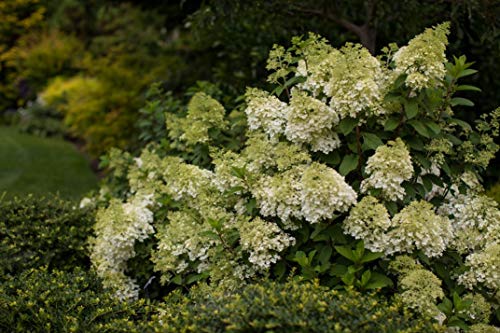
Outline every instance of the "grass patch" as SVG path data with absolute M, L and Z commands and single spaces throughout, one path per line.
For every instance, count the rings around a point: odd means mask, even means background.
M 42 138 L 20 133 L 15 128 L 7 127 L 0 127 L 0 197 L 3 192 L 7 192 L 7 197 L 22 196 L 30 193 L 43 195 L 49 193 L 57 193 L 61 196 L 70 199 L 78 199 L 97 186 L 97 178 L 90 168 L 88 162 L 77 150 L 73 145 L 60 139 Z

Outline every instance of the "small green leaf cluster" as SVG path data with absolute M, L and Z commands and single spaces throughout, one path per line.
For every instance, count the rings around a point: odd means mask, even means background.
M 148 305 L 143 300 L 132 303 L 118 302 L 110 293 L 105 291 L 95 273 L 78 267 L 72 271 L 49 270 L 45 267 L 28 269 L 14 279 L 4 280 L 0 284 L 0 331 L 5 332 L 125 332 L 142 332 L 137 327 L 137 322 L 147 322 L 147 314 L 150 310 Z
M 167 298 L 163 315 L 159 317 L 163 323 L 162 332 L 319 332 L 442 332 L 443 328 L 424 316 L 418 317 L 403 308 L 401 304 L 388 302 L 374 294 L 362 294 L 352 290 L 342 291 L 330 290 L 317 284 L 292 280 L 285 283 L 262 281 L 257 284 L 248 285 L 236 291 L 230 292 L 221 288 L 208 288 L 201 286 L 192 288 L 188 296 L 182 296 L 178 293 L 173 293 Z
M 43 266 L 65 270 L 76 266 L 89 267 L 89 262 L 87 250 L 87 238 L 91 232 L 94 221 L 94 212 L 90 209 L 76 209 L 74 203 L 65 201 L 56 197 L 37 198 L 31 195 L 24 198 L 15 198 L 10 201 L 0 201 L 0 253 L 0 279 L 9 275 L 15 275 L 27 269 Z

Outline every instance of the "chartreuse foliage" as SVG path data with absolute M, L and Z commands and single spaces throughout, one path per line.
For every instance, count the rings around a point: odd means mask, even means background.
M 83 210 L 75 209 L 74 203 L 63 200 L 56 197 L 47 198 L 28 196 L 27 197 L 0 201 L 0 251 L 2 255 L 0 259 L 0 279 L 4 279 L 8 275 L 16 276 L 24 270 L 45 266 L 50 269 L 55 268 L 63 270 L 69 270 L 76 266 L 88 267 L 90 263 L 88 259 L 87 246 L 86 242 L 94 220 L 93 212 L 89 209 Z
M 0 331 L 13 332 L 132 332 L 145 332 L 136 328 L 136 321 L 142 321 L 147 322 L 148 305 L 142 300 L 133 303 L 119 302 L 103 289 L 102 285 L 94 272 L 77 267 L 72 272 L 57 270 L 51 271 L 45 267 L 29 269 L 18 275 L 16 279 L 0 281 Z
M 463 83 L 464 79 L 475 72 L 463 56 L 448 62 L 445 53 L 449 27 L 446 23 L 424 31 L 400 49 L 395 45 L 385 48 L 382 55 L 375 57 L 359 45 L 349 44 L 339 49 L 332 48 L 323 38 L 312 34 L 307 38 L 294 38 L 290 49 L 274 46 L 268 59 L 269 82 L 277 86 L 272 93 L 249 87 L 245 97 L 248 128 L 242 144 L 229 148 L 220 138 L 228 135 L 235 123 L 220 103 L 205 93 L 194 94 L 184 114 L 166 115 L 168 137 L 175 150 L 163 150 L 152 144 L 137 157 L 115 151 L 108 163 L 119 186 L 108 189 L 111 196 L 108 206 L 100 208 L 94 228 L 97 237 L 91 239 L 91 258 L 106 287 L 113 288 L 120 299 L 137 298 L 140 286 L 150 287 L 149 277 L 158 276 L 165 292 L 177 286 L 187 287 L 204 280 L 231 290 L 264 276 L 280 280 L 295 270 L 300 277 L 337 289 L 356 289 L 363 292 L 376 289 L 403 302 L 405 306 L 448 326 L 466 329 L 476 324 L 498 324 L 500 287 L 498 273 L 499 261 L 500 211 L 494 201 L 482 194 L 480 175 L 499 148 L 493 139 L 499 135 L 500 108 L 470 124 L 457 116 L 457 108 L 473 106 L 473 102 L 462 97 L 462 91 L 478 89 Z M 183 157 L 197 149 L 208 151 L 210 159 L 202 161 Z M 134 257 L 149 260 L 139 267 Z M 481 306 L 480 316 L 472 306 L 473 301 Z
M 0 113 L 5 108 L 11 106 L 12 102 L 17 100 L 19 97 L 18 87 L 16 87 L 19 82 L 15 82 L 16 73 L 7 64 L 11 56 L 11 51 L 17 40 L 21 36 L 40 27 L 46 10 L 39 0 L 5 0 L 0 3 L 0 65 L 1 69 L 0 78 Z
M 161 332 L 322 332 L 442 332 L 443 328 L 424 317 L 416 317 L 399 303 L 389 303 L 371 294 L 366 295 L 350 290 L 341 292 L 322 287 L 315 283 L 299 283 L 291 280 L 283 284 L 269 281 L 246 286 L 237 291 L 230 292 L 201 286 L 192 288 L 188 297 L 174 293 L 166 299 L 167 309 L 160 317 L 163 324 Z

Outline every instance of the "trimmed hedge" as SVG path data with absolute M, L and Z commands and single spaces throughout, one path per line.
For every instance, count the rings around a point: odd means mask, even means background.
M 135 323 L 146 323 L 145 317 L 151 307 L 146 305 L 144 300 L 132 303 L 120 302 L 113 298 L 111 294 L 104 290 L 100 281 L 93 271 L 86 272 L 81 268 L 77 268 L 72 272 L 55 270 L 51 272 L 45 267 L 41 268 L 26 270 L 17 277 L 6 281 L 0 285 L 0 332 L 101 332 L 137 332 Z
M 160 321 L 164 326 L 156 331 L 167 332 L 357 332 L 408 332 L 443 332 L 442 328 L 427 318 L 419 318 L 398 304 L 391 304 L 373 295 L 363 295 L 354 291 L 345 291 L 330 290 L 317 284 L 290 281 L 283 284 L 272 282 L 248 285 L 233 293 L 218 289 L 207 292 L 207 288 L 193 288 L 189 296 L 183 296 L 178 293 L 171 294 L 167 300 L 167 308 Z
M 94 213 L 89 210 L 77 209 L 72 202 L 67 201 L 54 197 L 46 197 L 38 198 L 30 195 L 24 198 L 17 198 L 4 202 L 0 201 L 0 262 L 0 279 L 7 275 L 15 275 L 26 269 L 43 266 L 65 270 L 69 270 L 76 266 L 89 267 L 90 263 L 87 253 L 86 244 L 94 218 Z

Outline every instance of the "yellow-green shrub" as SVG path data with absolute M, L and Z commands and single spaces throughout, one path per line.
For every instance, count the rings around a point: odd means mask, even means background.
M 93 271 L 88 271 L 78 268 L 70 272 L 57 270 L 51 271 L 44 267 L 25 271 L 15 279 L 0 281 L 0 332 L 80 332 L 84 333 L 95 332 L 144 332 L 136 328 L 136 322 L 147 322 L 147 315 L 150 308 L 143 300 L 131 303 L 121 302 L 116 301 L 108 292 L 104 291 L 102 285 Z
M 40 34 L 34 33 L 22 36 L 10 50 L 4 54 L 5 65 L 12 69 L 9 81 L 13 82 L 18 85 L 22 84 L 26 86 L 26 91 L 24 98 L 33 98 L 38 91 L 43 88 L 49 79 L 55 76 L 74 72 L 78 66 L 79 60 L 83 54 L 84 48 L 81 42 L 75 37 L 63 34 L 55 30 Z
M 2 0 L 0 3 L 0 110 L 15 105 L 18 94 L 18 88 L 10 80 L 11 71 L 6 68 L 4 56 L 14 45 L 17 39 L 24 34 L 39 27 L 44 17 L 45 7 L 41 5 L 40 0 Z
M 359 293 L 352 291 L 342 292 L 325 288 L 315 284 L 292 281 L 281 283 L 265 281 L 261 283 L 244 286 L 235 292 L 229 292 L 219 288 L 212 290 L 205 288 L 193 288 L 187 298 L 173 292 L 166 301 L 166 310 L 160 318 L 163 325 L 159 331 L 164 332 L 354 332 L 358 333 L 367 332 L 442 332 L 443 328 L 429 320 L 417 317 L 401 305 L 389 303 L 373 295 Z

